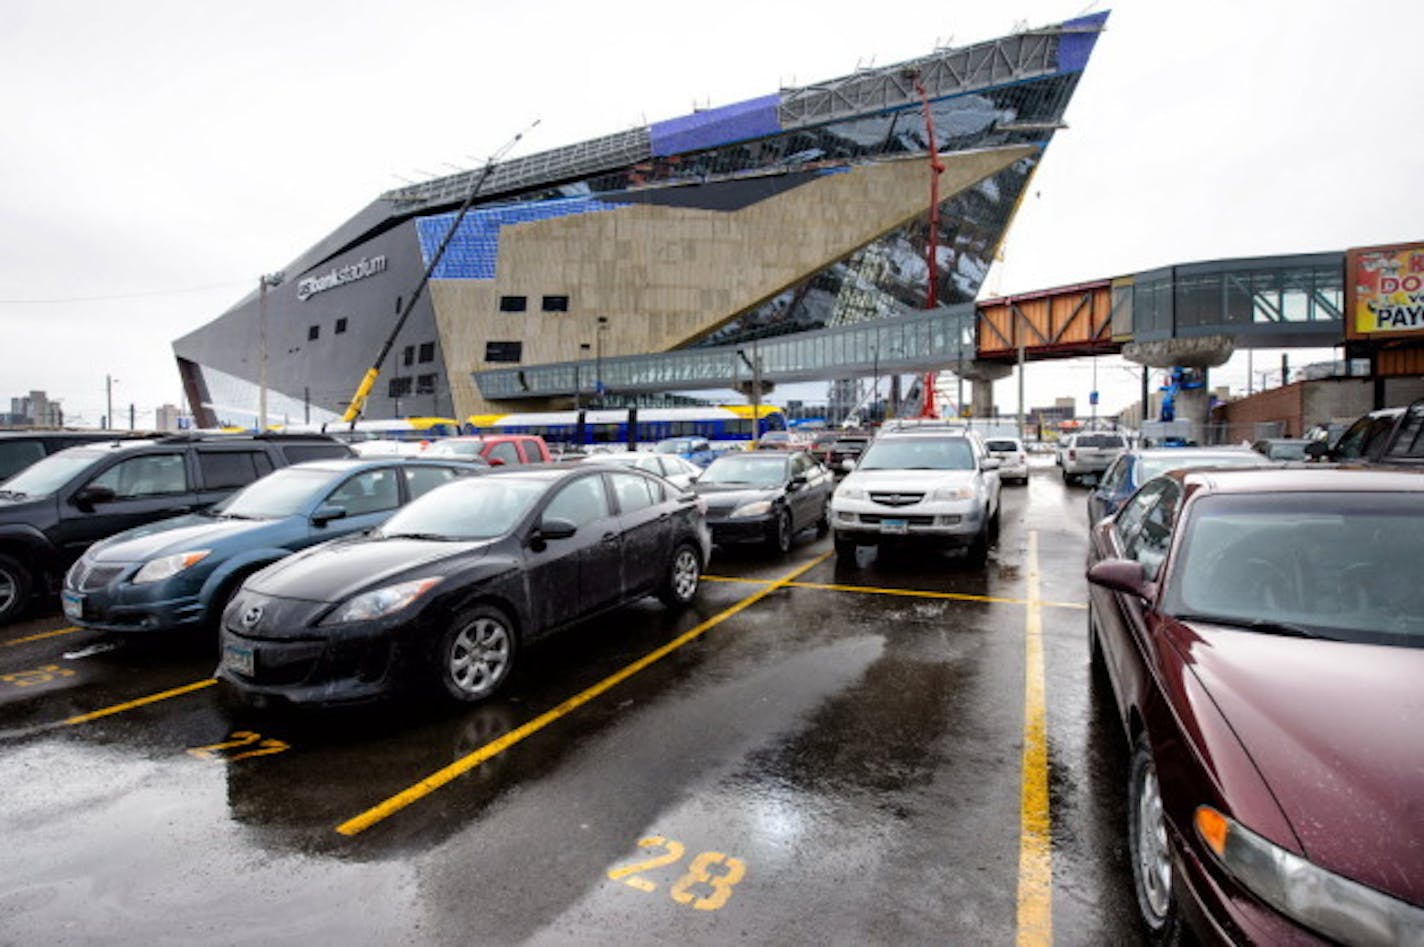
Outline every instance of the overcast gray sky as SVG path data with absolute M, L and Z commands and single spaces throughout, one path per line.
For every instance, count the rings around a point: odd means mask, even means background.
M 1424 237 L 1424 130 L 1419 103 L 1424 6 L 1415 0 L 1202 0 L 870 2 L 783 3 L 769 0 L 633 7 L 574 0 L 545 2 L 258 0 L 237 4 L 166 0 L 7 0 L 0 46 L 4 147 L 0 149 L 0 399 L 43 388 L 89 425 L 103 413 L 105 373 L 116 377 L 115 405 L 138 404 L 140 422 L 182 395 L 169 343 L 211 319 L 383 191 L 402 183 L 477 165 L 537 117 L 541 122 L 515 153 L 528 153 L 754 96 L 924 54 L 938 44 L 960 45 L 1110 7 L 1113 17 L 1021 210 L 984 295 L 1026 291 L 1196 260 L 1338 249 Z M 1085 405 L 1092 369 L 1085 364 L 1030 369 L 1027 392 L 1032 405 L 1073 394 Z M 1105 362 L 1098 371 L 1107 411 L 1137 395 L 1132 374 Z M 1244 388 L 1244 355 L 1214 378 Z M 1011 383 L 1000 383 L 999 403 L 1016 403 Z

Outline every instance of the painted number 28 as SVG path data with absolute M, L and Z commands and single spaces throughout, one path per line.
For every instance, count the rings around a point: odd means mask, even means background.
M 688 871 L 673 884 L 669 895 L 677 902 L 704 911 L 716 910 L 723 907 L 732 894 L 732 889 L 745 875 L 745 864 L 739 859 L 712 850 L 697 855 L 690 864 Z M 649 892 L 656 890 L 656 884 L 638 875 L 643 872 L 678 863 L 685 853 L 685 848 L 681 843 L 658 836 L 652 836 L 639 840 L 638 847 L 646 849 L 663 848 L 665 853 L 636 863 L 608 870 L 608 878 L 619 880 L 640 891 Z

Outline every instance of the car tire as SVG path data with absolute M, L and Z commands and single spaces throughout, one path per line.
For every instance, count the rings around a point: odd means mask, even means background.
M 858 545 L 853 538 L 835 534 L 833 541 L 835 552 L 838 558 L 844 560 L 854 563 L 857 553 Z
M 682 608 L 688 606 L 695 598 L 700 585 L 701 563 L 697 550 L 692 544 L 684 542 L 678 545 L 674 551 L 669 564 L 666 577 L 657 594 L 660 600 L 669 608 Z
M 513 667 L 518 650 L 518 637 L 514 623 L 504 611 L 496 606 L 486 604 L 476 606 L 458 614 L 440 640 L 436 654 L 436 668 L 443 692 L 451 700 L 461 703 L 475 703 L 495 694 L 507 679 Z
M 1150 943 L 1157 945 L 1175 945 L 1181 941 L 1182 920 L 1175 893 L 1175 877 L 1162 807 L 1160 788 L 1149 742 L 1144 732 L 1135 740 L 1129 772 L 1128 801 L 1128 848 L 1139 911 Z
M 831 526 L 831 497 L 828 495 L 824 503 L 821 515 L 816 524 L 816 534 L 817 538 L 823 538 L 830 532 Z
M 8 624 L 16 619 L 27 605 L 33 583 L 32 577 L 27 569 L 14 559 L 7 555 L 0 555 L 0 625 Z
M 988 537 L 996 541 L 1000 534 L 1000 530 L 1001 520 L 1000 522 L 1001 507 L 995 509 L 994 513 L 988 518 Z
M 989 540 L 988 533 L 988 524 L 977 535 L 966 550 L 966 562 L 973 568 L 982 568 L 987 565 Z
M 787 510 L 781 509 L 777 513 L 774 523 L 766 539 L 767 548 L 772 552 L 785 555 L 791 549 L 793 532 L 791 517 Z

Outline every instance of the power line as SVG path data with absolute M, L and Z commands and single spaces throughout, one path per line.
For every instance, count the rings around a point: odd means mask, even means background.
M 35 299 L 0 299 L 0 305 L 38 305 L 117 301 L 121 300 L 172 296 L 230 288 L 246 287 L 246 281 L 239 282 L 235 281 L 224 283 L 170 290 L 96 296 Z

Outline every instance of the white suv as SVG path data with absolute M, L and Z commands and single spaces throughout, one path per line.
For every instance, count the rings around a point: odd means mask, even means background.
M 990 457 L 978 436 L 925 430 L 882 434 L 871 443 L 854 468 L 835 491 L 831 505 L 836 554 L 853 562 L 856 546 L 919 540 L 948 548 L 965 548 L 972 564 L 981 565 L 986 561 L 988 544 L 997 531 L 1000 506 L 999 461 Z
M 1022 484 L 1028 484 L 1029 474 L 1026 448 L 1018 437 L 989 437 L 985 443 L 990 457 L 998 459 L 1001 465 L 999 471 L 1001 480 L 1005 482 L 1012 480 Z

